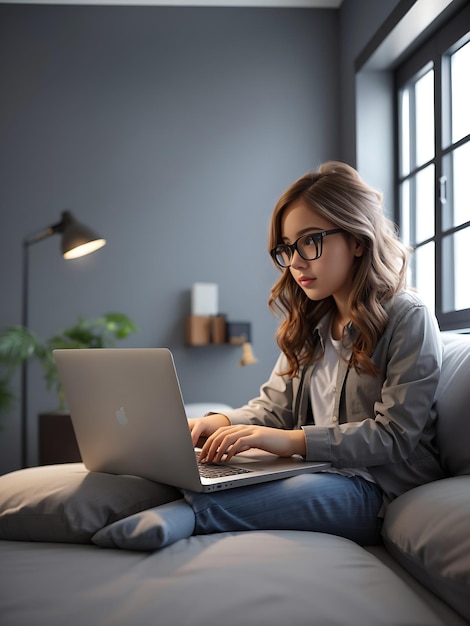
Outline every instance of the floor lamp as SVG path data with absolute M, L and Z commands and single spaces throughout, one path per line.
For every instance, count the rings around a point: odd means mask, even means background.
M 60 221 L 33 235 L 23 240 L 22 293 L 21 324 L 24 328 L 28 328 L 29 320 L 29 250 L 30 246 L 55 234 L 62 234 L 62 254 L 65 259 L 72 259 L 92 253 L 105 245 L 106 241 L 86 226 L 77 221 L 69 211 L 63 211 Z M 22 468 L 27 467 L 28 461 L 28 413 L 27 390 L 27 360 L 22 363 L 21 382 L 21 454 Z

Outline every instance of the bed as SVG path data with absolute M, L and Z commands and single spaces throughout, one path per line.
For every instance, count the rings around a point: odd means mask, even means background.
M 184 538 L 162 549 L 156 549 L 160 540 L 154 518 L 160 505 L 168 506 L 182 495 L 177 489 L 141 478 L 87 471 L 82 463 L 68 463 L 29 468 L 0 476 L 0 622 L 2 626 L 214 626 L 284 626 L 291 623 L 300 626 L 463 626 L 470 623 L 468 543 L 468 432 L 456 427 L 467 415 L 470 348 L 468 341 L 460 350 L 448 351 L 449 387 L 442 390 L 441 406 L 450 403 L 443 430 L 451 445 L 441 448 L 454 464 L 453 476 L 431 485 L 423 485 L 399 498 L 390 507 L 388 542 L 394 543 L 395 559 L 384 546 L 362 547 L 342 537 L 306 531 L 257 531 L 224 533 Z M 200 414 L 207 406 L 190 407 L 189 414 Z M 427 516 L 422 516 L 423 502 L 428 503 Z

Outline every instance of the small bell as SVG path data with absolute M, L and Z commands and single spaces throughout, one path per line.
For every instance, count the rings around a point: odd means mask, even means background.
M 242 359 L 238 363 L 239 366 L 244 366 L 257 363 L 257 358 L 254 356 L 251 344 L 252 343 L 246 342 L 242 345 Z

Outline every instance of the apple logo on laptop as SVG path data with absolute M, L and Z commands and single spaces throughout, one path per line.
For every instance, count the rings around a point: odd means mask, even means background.
M 116 419 L 119 424 L 123 425 L 127 425 L 128 423 L 128 418 L 125 411 L 124 407 L 121 406 L 116 412 Z

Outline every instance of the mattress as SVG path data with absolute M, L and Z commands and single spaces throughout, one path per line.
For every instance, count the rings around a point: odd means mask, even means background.
M 0 589 L 0 612 L 2 623 L 9 626 L 105 626 L 148 626 L 214 626 L 267 625 L 325 626 L 332 624 L 367 626 L 389 625 L 436 626 L 443 623 L 407 586 L 377 559 L 352 542 L 335 536 L 294 531 L 257 531 L 190 537 L 158 551 L 149 552 L 102 548 L 92 545 L 33 542 L 0 541 L 0 560 L 3 574 Z

